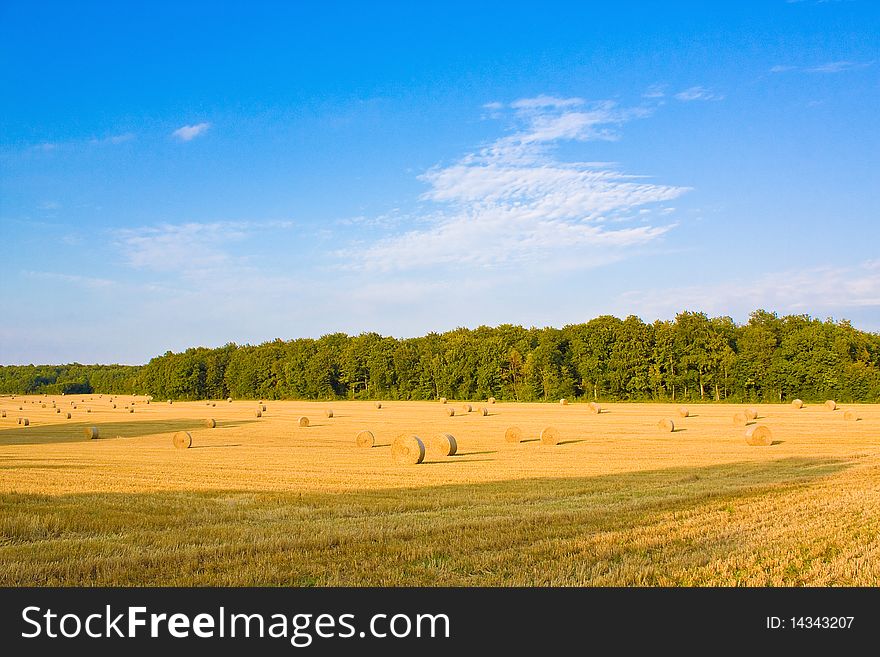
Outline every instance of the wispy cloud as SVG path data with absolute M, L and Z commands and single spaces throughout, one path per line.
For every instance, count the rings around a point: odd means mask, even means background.
M 51 281 L 75 285 L 93 289 L 114 287 L 117 284 L 112 280 L 104 278 L 86 276 L 42 271 L 25 270 L 21 273 L 28 278 Z
M 711 313 L 730 315 L 745 314 L 759 307 L 770 308 L 785 312 L 817 314 L 822 312 L 864 308 L 880 308 L 880 260 L 869 260 L 850 267 L 818 266 L 813 268 L 765 273 L 753 279 L 730 280 L 711 284 L 669 288 L 648 289 L 627 292 L 618 296 L 619 312 L 638 312 L 650 317 L 669 316 L 683 308 L 698 308 Z
M 654 99 L 661 98 L 665 97 L 666 93 L 666 89 L 667 85 L 661 84 L 654 84 L 649 87 L 642 95 L 643 98 L 650 99 Z
M 212 125 L 206 121 L 195 125 L 185 125 L 173 131 L 172 136 L 182 141 L 187 142 L 205 133 Z
M 37 204 L 37 209 L 44 211 L 54 211 L 58 210 L 62 207 L 60 203 L 56 201 L 42 201 Z
M 129 266 L 140 269 L 191 274 L 196 272 L 203 273 L 223 267 L 235 260 L 227 248 L 230 244 L 243 241 L 259 230 L 289 228 L 293 223 L 284 221 L 264 222 L 193 222 L 174 224 L 169 223 L 115 231 L 115 241 Z
M 724 95 L 709 90 L 701 86 L 694 86 L 675 94 L 676 99 L 683 102 L 700 101 L 719 101 L 725 99 Z
M 542 95 L 515 101 L 501 108 L 509 114 L 517 127 L 512 132 L 465 156 L 451 165 L 434 167 L 419 178 L 429 185 L 421 200 L 429 204 L 414 220 L 418 228 L 385 236 L 377 242 L 342 251 L 348 267 L 385 271 L 449 268 L 510 269 L 529 263 L 531 270 L 595 267 L 624 257 L 634 249 L 652 243 L 675 224 L 650 224 L 637 211 L 643 206 L 663 203 L 681 196 L 688 188 L 656 184 L 625 173 L 606 163 L 566 162 L 555 157 L 554 147 L 565 141 L 613 140 L 618 137 L 617 128 L 625 122 L 649 114 L 645 108 L 622 108 L 610 101 L 588 102 L 582 99 Z
M 816 74 L 833 74 L 862 69 L 872 66 L 875 62 L 873 61 L 865 61 L 861 62 L 855 61 L 839 60 L 812 66 L 776 65 L 770 68 L 770 72 L 775 74 L 791 72 L 800 72 Z
M 89 141 L 92 145 L 113 145 L 125 143 L 135 139 L 135 134 L 131 132 L 121 133 L 123 134 L 112 135 L 102 138 L 95 138 Z

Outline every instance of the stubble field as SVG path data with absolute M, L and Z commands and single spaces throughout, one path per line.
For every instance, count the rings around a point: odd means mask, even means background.
M 464 412 L 464 402 L 384 402 L 380 410 L 371 402 L 266 402 L 266 411 L 256 418 L 257 401 L 146 402 L 145 397 L 69 396 L 0 398 L 0 538 L 0 585 L 428 585 L 553 585 L 730 585 L 880 585 L 880 405 L 847 405 L 835 412 L 813 403 L 799 410 L 786 405 L 756 405 L 759 423 L 772 428 L 774 445 L 752 448 L 731 417 L 744 407 L 727 404 L 690 404 L 691 417 L 679 418 L 677 404 L 606 404 L 597 416 L 584 404 L 470 403 L 489 408 L 489 416 Z M 454 434 L 459 447 L 456 456 L 428 455 L 420 465 L 394 464 L 389 445 L 398 434 L 411 433 L 427 439 L 440 431 Z M 193 434 L 191 449 L 174 449 L 170 436 L 181 429 Z M 377 447 L 357 448 L 354 435 L 363 428 L 374 431 Z M 558 428 L 559 445 L 545 445 L 537 438 L 545 426 Z M 503 432 L 511 425 L 523 428 L 524 442 L 506 443 Z M 675 432 L 660 433 L 656 423 L 665 416 L 675 420 Z M 84 429 L 94 426 L 101 432 L 98 440 L 86 439 Z M 844 420 L 844 410 L 854 410 L 861 420 Z M 309 427 L 297 427 L 299 416 L 309 417 Z M 206 418 L 216 419 L 216 428 L 205 427 Z

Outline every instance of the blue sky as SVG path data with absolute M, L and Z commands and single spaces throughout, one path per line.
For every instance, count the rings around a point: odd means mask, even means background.
M 0 7 L 0 289 L 4 310 L 0 327 L 0 363 L 109 362 L 140 363 L 167 350 L 371 330 L 398 336 L 499 323 L 563 326 L 604 314 L 668 319 L 683 308 L 743 319 L 755 308 L 851 319 L 860 328 L 880 331 L 880 4 L 863 0 L 748 3 L 431 3 L 82 3 L 4 2 Z

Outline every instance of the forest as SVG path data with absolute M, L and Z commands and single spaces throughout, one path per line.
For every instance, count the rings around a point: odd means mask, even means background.
M 458 329 L 411 338 L 395 338 L 367 332 L 353 337 L 342 333 L 283 341 L 279 339 L 254 346 L 230 344 L 216 348 L 198 347 L 155 357 L 145 365 L 54 365 L 0 366 L 0 393 L 38 394 L 137 393 L 160 399 L 188 400 L 233 398 L 276 399 L 386 399 L 391 400 L 484 399 L 490 396 L 509 401 L 555 401 L 561 398 L 606 401 L 751 401 L 778 402 L 792 399 L 876 402 L 880 399 L 880 334 L 857 330 L 847 321 L 821 320 L 805 315 L 780 315 L 757 309 L 743 325 L 727 317 L 709 317 L 703 312 L 681 312 L 674 320 L 646 323 L 637 317 L 601 316 L 584 323 L 557 328 L 528 328 L 512 325 Z

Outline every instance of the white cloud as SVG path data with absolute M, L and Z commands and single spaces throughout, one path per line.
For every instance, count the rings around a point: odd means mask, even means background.
M 665 97 L 666 93 L 666 84 L 654 84 L 649 87 L 642 95 L 643 98 L 653 99 Z
M 195 125 L 185 125 L 172 132 L 172 135 L 182 141 L 189 141 L 206 132 L 212 125 L 206 121 Z
M 226 248 L 229 244 L 245 240 L 256 231 L 267 229 L 277 230 L 291 227 L 291 222 L 279 221 L 275 222 L 216 222 L 204 223 L 192 222 L 177 224 L 168 223 L 131 229 L 122 229 L 115 232 L 116 244 L 131 267 L 166 272 L 177 272 L 190 275 L 203 274 L 229 266 L 235 259 Z
M 131 141 L 135 139 L 135 134 L 130 132 L 114 135 L 99 139 L 97 138 L 91 140 L 90 143 L 94 145 L 104 145 L 106 144 L 115 145 Z
M 872 66 L 875 62 L 873 61 L 861 62 L 840 60 L 842 61 L 834 61 L 808 67 L 802 67 L 791 65 L 775 65 L 770 70 L 771 73 L 782 73 L 794 71 L 817 74 L 833 74 L 866 68 Z
M 811 314 L 848 309 L 880 308 L 880 261 L 870 260 L 849 267 L 819 266 L 812 268 L 766 273 L 752 279 L 730 280 L 714 284 L 632 291 L 621 294 L 618 298 L 618 312 L 636 312 L 648 317 L 668 317 L 684 308 L 699 309 L 713 314 L 734 315 L 745 315 L 756 308 L 768 308 L 784 313 L 807 313 Z
M 675 98 L 683 102 L 698 101 L 718 101 L 723 100 L 725 96 L 711 91 L 699 86 L 694 86 L 675 94 Z
M 28 278 L 52 281 L 75 285 L 93 289 L 114 287 L 117 284 L 112 280 L 103 278 L 69 274 L 39 271 L 25 270 L 21 273 Z
M 688 188 L 657 184 L 623 173 L 609 164 L 559 161 L 552 150 L 560 142 L 616 139 L 615 128 L 624 122 L 648 114 L 644 108 L 621 108 L 611 101 L 589 103 L 579 98 L 562 98 L 544 95 L 516 101 L 507 106 L 519 128 L 448 166 L 437 166 L 420 177 L 430 186 L 421 199 L 433 205 L 412 220 L 419 227 L 387 235 L 375 243 L 340 251 L 349 268 L 379 271 L 453 269 L 463 267 L 508 270 L 529 264 L 529 271 L 593 267 L 615 261 L 652 242 L 672 228 L 674 224 L 650 225 L 637 211 L 645 206 L 664 203 L 682 195 Z

